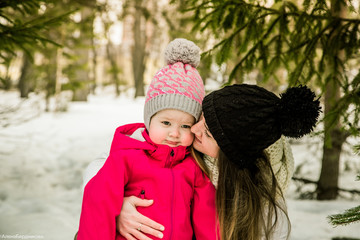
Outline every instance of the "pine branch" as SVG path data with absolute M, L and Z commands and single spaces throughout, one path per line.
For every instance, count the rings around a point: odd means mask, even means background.
M 355 146 L 354 147 L 355 154 L 360 155 L 360 145 L 357 145 Z M 360 181 L 360 174 L 358 177 L 357 175 L 357 180 Z
M 46 33 L 51 27 L 55 27 L 66 21 L 70 14 L 71 14 L 79 10 L 77 9 L 73 10 L 54 17 L 47 15 L 36 16 L 35 18 L 23 22 L 22 19 L 18 19 L 12 20 L 3 13 L 0 7 L 0 13 L 4 19 L 8 19 L 8 22 L 4 22 L 0 23 L 0 49 L 2 53 L 0 55 L 0 60 L 5 61 L 15 55 L 16 50 L 20 49 L 31 57 L 32 48 L 35 46 L 44 46 L 48 43 L 60 48 L 61 45 L 47 37 Z M 6 6 L 12 8 L 16 11 L 23 12 L 27 14 L 35 9 L 38 10 L 38 6 L 39 0 L 34 0 L 31 5 L 31 2 L 15 1 L 11 3 L 13 5 L 8 5 Z
M 308 38 L 304 41 L 300 43 L 295 46 L 292 47 L 285 52 L 283 53 L 286 54 L 287 54 L 302 48 L 302 47 L 307 45 L 311 43 L 311 42 L 315 42 L 315 43 L 320 39 L 322 35 L 324 35 L 326 31 L 327 31 L 333 26 L 333 22 L 330 22 L 320 31 L 312 38 L 310 39 Z
M 344 213 L 340 214 L 336 214 L 328 216 L 329 221 L 332 225 L 336 226 L 339 225 L 347 225 L 355 222 L 360 221 L 360 206 L 358 206 L 353 208 L 352 208 L 345 211 Z
M 258 4 L 248 3 L 242 0 L 232 0 L 234 1 L 229 1 L 229 3 L 234 5 L 235 6 L 243 5 L 246 6 L 251 9 L 259 9 L 265 11 L 272 12 L 272 13 L 277 15 L 281 15 L 285 14 L 287 16 L 294 16 L 299 17 L 302 15 L 304 15 L 311 19 L 316 20 L 328 20 L 330 16 L 324 15 L 310 14 L 304 11 L 298 10 L 291 12 L 283 13 L 285 12 L 276 9 L 262 6 Z M 349 18 L 343 17 L 331 17 L 334 19 L 338 20 L 342 22 L 349 22 L 357 24 L 360 24 L 360 19 Z
M 262 40 L 266 38 L 269 33 L 271 32 L 274 27 L 276 23 L 280 18 L 278 18 L 280 17 L 276 18 L 265 33 L 261 38 L 259 41 L 257 41 L 254 45 L 247 53 L 242 59 L 239 63 L 236 64 L 236 65 L 230 74 L 229 79 L 230 82 L 235 76 L 238 70 L 242 65 L 257 49 L 260 44 L 262 44 Z

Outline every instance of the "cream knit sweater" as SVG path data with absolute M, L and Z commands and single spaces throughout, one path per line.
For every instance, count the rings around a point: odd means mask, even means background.
M 274 173 L 279 185 L 284 194 L 288 187 L 290 180 L 294 173 L 294 160 L 292 150 L 287 138 L 283 136 L 280 139 L 266 149 L 265 152 L 269 159 Z
M 281 189 L 285 193 L 288 187 L 289 182 L 294 172 L 294 160 L 291 148 L 287 140 L 283 135 L 280 139 L 266 149 L 265 152 L 266 155 L 270 160 L 275 176 Z M 217 188 L 218 177 L 219 173 L 216 163 L 216 159 L 206 155 L 204 155 L 204 161 L 208 168 L 211 173 L 210 177 L 213 184 Z

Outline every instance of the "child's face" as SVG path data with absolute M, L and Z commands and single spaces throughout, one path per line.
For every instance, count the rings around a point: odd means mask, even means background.
M 171 147 L 184 146 L 189 146 L 193 143 L 194 136 L 191 131 L 191 128 L 195 122 L 195 118 L 191 115 L 182 111 L 173 109 L 167 109 L 160 111 L 153 116 L 150 121 L 150 125 L 148 130 L 150 138 L 154 143 L 159 144 L 167 145 Z

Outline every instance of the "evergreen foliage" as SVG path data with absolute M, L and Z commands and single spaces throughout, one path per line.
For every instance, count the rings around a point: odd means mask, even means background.
M 356 222 L 360 221 L 360 204 L 359 206 L 346 210 L 344 213 L 331 215 L 328 218 L 331 224 L 335 226 L 341 225 L 345 225 Z M 357 178 L 358 181 L 360 181 L 360 175 L 358 175 Z
M 15 0 L 1 1 L 0 6 L 0 63 L 8 69 L 12 62 L 17 58 L 22 56 L 23 65 L 21 69 L 22 73 L 17 84 L 22 97 L 27 97 L 28 93 L 33 91 L 46 89 L 47 92 L 55 92 L 51 89 L 53 86 L 53 77 L 48 77 L 49 68 L 50 64 L 43 64 L 39 67 L 39 71 L 42 68 L 47 70 L 40 74 L 34 63 L 34 55 L 39 52 L 50 53 L 59 47 L 62 47 L 62 43 L 52 33 L 59 31 L 62 24 L 69 21 L 69 17 L 76 9 L 69 10 L 61 9 L 55 12 L 50 10 L 59 3 L 59 0 L 29 0 L 25 1 Z M 0 77 L 3 89 L 10 88 L 12 81 L 17 81 L 9 76 Z M 41 76 L 46 76 L 45 82 L 41 80 Z
M 275 77 L 276 69 L 285 68 L 290 73 L 289 80 L 289 85 L 296 85 L 300 83 L 305 83 L 311 80 L 316 80 L 320 85 L 324 85 L 324 76 L 326 68 L 325 59 L 334 57 L 339 49 L 346 49 L 347 60 L 356 59 L 359 55 L 360 31 L 360 19 L 354 18 L 347 18 L 331 17 L 331 10 L 328 1 L 322 0 L 317 1 L 309 0 L 303 1 L 302 8 L 298 6 L 292 1 L 276 1 L 270 8 L 263 5 L 268 1 L 242 0 L 226 0 L 222 1 L 190 0 L 187 11 L 192 11 L 195 23 L 194 30 L 211 30 L 219 41 L 207 54 L 216 52 L 218 64 L 223 63 L 235 56 L 241 57 L 231 72 L 229 81 L 234 80 L 240 73 L 258 68 L 262 70 L 266 78 Z M 347 1 L 349 10 L 357 17 L 359 16 L 351 1 Z M 335 26 L 339 26 L 335 35 L 331 32 Z M 343 79 L 345 84 L 347 79 Z
M 194 23 L 193 31 L 211 32 L 217 43 L 203 55 L 215 55 L 218 64 L 231 63 L 231 70 L 227 84 L 235 82 L 242 82 L 245 74 L 257 70 L 263 75 L 263 82 L 274 81 L 285 78 L 290 86 L 306 84 L 318 90 L 319 95 L 323 95 L 324 107 L 324 147 L 322 169 L 318 186 L 318 198 L 323 199 L 336 199 L 337 182 L 339 159 L 342 144 L 348 136 L 359 137 L 360 129 L 360 73 L 359 69 L 360 43 L 360 15 L 358 10 L 351 0 L 304 0 L 296 1 L 276 0 L 272 1 L 260 0 L 187 0 L 186 5 L 186 11 L 192 14 Z
M 77 50 L 85 52 L 90 51 L 93 46 L 89 44 L 94 37 L 93 32 L 93 23 L 96 12 L 102 11 L 102 5 L 96 3 L 96 1 L 76 0 L 72 1 L 66 0 L 29 0 L 25 1 L 17 0 L 0 1 L 0 64 L 8 67 L 12 61 L 18 58 L 30 58 L 31 64 L 26 65 L 30 68 L 31 75 L 22 73 L 21 78 L 23 85 L 27 86 L 28 91 L 45 91 L 47 98 L 55 94 L 55 84 L 58 77 L 56 72 L 59 66 L 58 60 L 62 61 L 61 79 L 66 79 L 67 83 L 62 85 L 62 89 L 68 89 L 75 90 L 89 85 L 90 81 L 86 82 L 76 78 L 76 72 L 89 70 L 87 65 L 79 61 L 80 55 Z M 81 11 L 86 8 L 91 10 L 88 17 L 81 16 L 80 23 L 76 16 L 81 15 Z M 16 79 L 7 79 L 6 76 L 1 81 L 3 88 L 7 87 L 11 81 L 16 82 Z M 34 62 L 34 55 L 40 56 L 37 63 Z M 58 57 L 58 51 L 62 47 L 60 59 Z M 27 93 L 20 95 L 26 97 Z M 24 52 L 28 57 L 23 56 Z M 19 88 L 21 92 L 20 83 Z
M 44 47 L 48 43 L 58 46 L 60 45 L 46 36 L 46 32 L 52 27 L 55 27 L 64 22 L 66 18 L 70 13 L 63 13 L 56 16 L 52 15 L 43 14 L 41 9 L 52 1 L 40 0 L 29 0 L 25 1 L 19 0 L 6 0 L 0 2 L 0 64 L 2 64 L 10 61 L 12 57 L 16 56 L 16 51 L 21 50 L 32 56 L 31 49 L 37 46 Z
M 211 38 L 211 33 L 202 32 L 201 34 L 195 34 L 191 30 L 193 27 L 192 15 L 188 13 L 184 13 L 184 10 L 186 10 L 186 5 L 184 0 L 180 1 L 174 0 L 170 0 L 171 7 L 166 8 L 162 13 L 163 17 L 165 18 L 166 22 L 169 27 L 169 32 L 170 40 L 177 38 L 184 38 L 192 41 L 197 44 L 200 48 L 202 50 L 206 49 L 206 46 L 209 45 L 209 41 Z M 205 85 L 206 83 L 206 79 L 211 76 L 211 65 L 213 61 L 213 55 L 203 55 L 201 59 L 200 63 L 197 69 L 202 77 Z

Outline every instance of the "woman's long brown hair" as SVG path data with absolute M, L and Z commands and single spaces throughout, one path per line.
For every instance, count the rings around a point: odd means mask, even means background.
M 194 158 L 196 162 L 204 173 L 211 179 L 211 174 L 208 168 L 205 163 L 203 158 L 204 156 L 204 154 L 196 150 L 192 147 L 191 148 L 191 153 Z
M 218 187 L 216 193 L 216 204 L 220 227 L 220 232 L 221 240 L 259 240 L 263 236 L 267 239 L 271 239 L 276 227 L 279 223 L 278 218 L 281 210 L 286 217 L 290 229 L 290 223 L 286 209 L 280 202 L 284 203 L 283 195 L 277 183 L 269 161 L 265 156 L 257 160 L 252 169 L 238 169 L 233 163 L 232 164 L 220 150 L 218 163 L 219 167 L 219 176 Z

